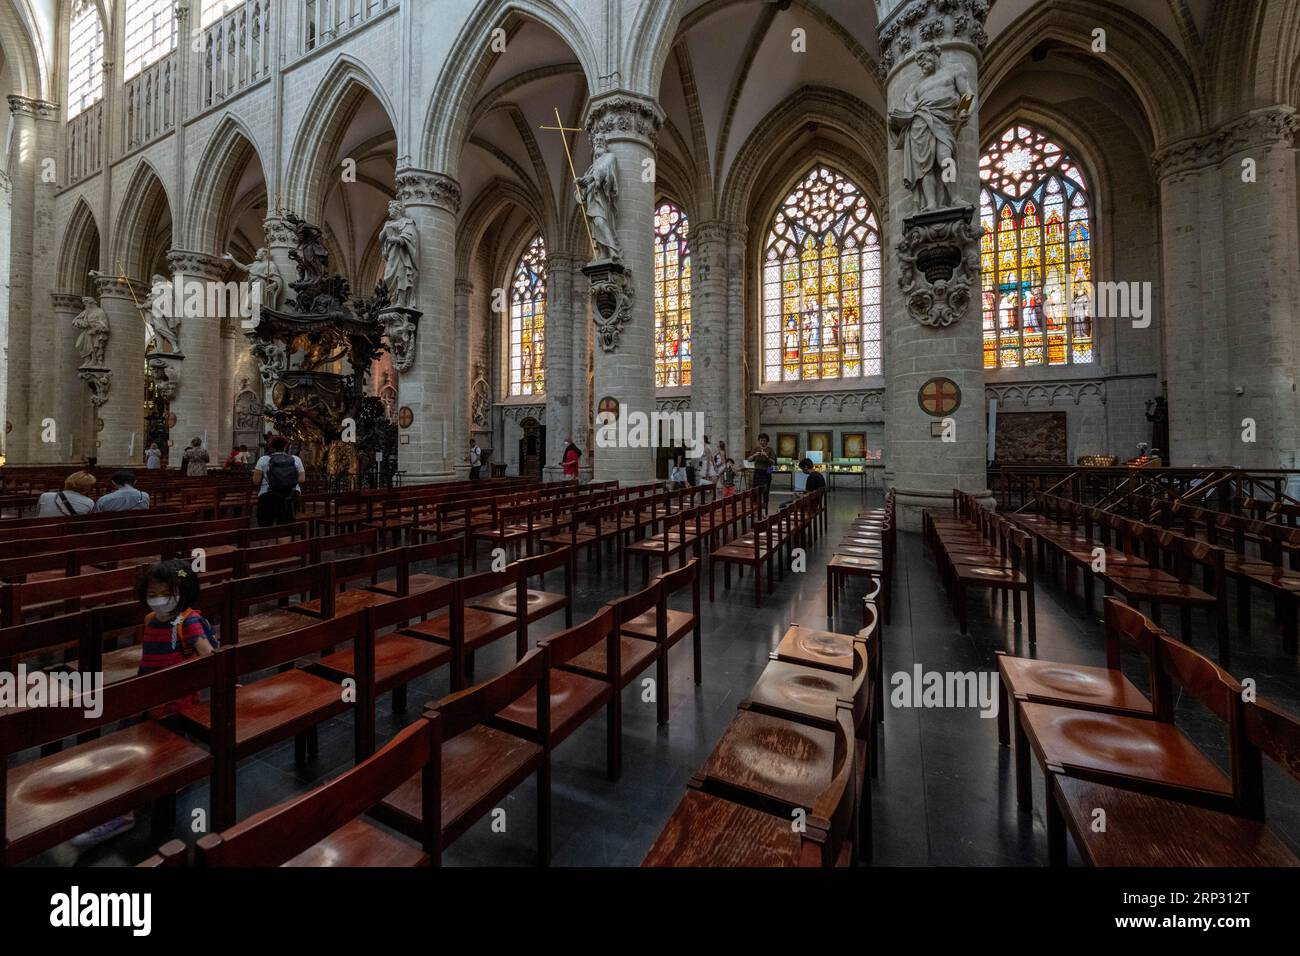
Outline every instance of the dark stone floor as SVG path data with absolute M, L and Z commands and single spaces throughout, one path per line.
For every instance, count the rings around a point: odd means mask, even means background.
M 790 623 L 825 628 L 825 564 L 842 527 L 864 504 L 857 494 L 841 490 L 830 497 L 831 531 L 809 556 L 807 574 L 788 573 L 760 610 L 752 607 L 752 590 L 741 586 L 704 605 L 703 686 L 692 685 L 689 644 L 678 645 L 670 663 L 671 718 L 663 730 L 656 728 L 654 704 L 642 702 L 637 681 L 624 691 L 624 773 L 616 784 L 605 779 L 605 725 L 598 715 L 559 748 L 553 756 L 554 865 L 638 865 L 683 794 L 686 782 L 716 743 Z M 981 717 L 976 709 L 889 709 L 883 726 L 880 774 L 874 792 L 876 863 L 890 865 L 1036 865 L 1046 863 L 1042 784 L 1036 769 L 1034 816 L 1016 812 L 1010 752 L 998 746 L 995 719 Z M 885 636 L 887 675 L 921 664 L 926 671 L 991 671 L 996 648 L 1026 654 L 1024 639 L 979 596 L 973 598 L 970 635 L 962 637 L 917 535 L 900 535 L 894 616 Z M 337 775 L 351 765 L 351 718 L 344 716 L 321 727 L 319 756 L 307 767 L 295 768 L 291 741 L 242 762 L 237 785 L 241 819 Z M 504 801 L 506 830 L 496 834 L 486 818 L 445 851 L 448 865 L 528 865 L 535 859 L 535 787 L 530 780 Z M 1081 597 L 1067 598 L 1059 586 L 1046 581 L 1039 587 L 1037 657 L 1104 664 L 1099 608 L 1084 615 Z M 1283 654 L 1268 605 L 1255 608 L 1255 634 L 1234 637 L 1234 674 L 1256 679 L 1260 695 L 1300 714 L 1300 665 Z M 143 818 L 134 831 L 92 851 L 61 846 L 32 862 L 49 865 L 120 865 L 137 863 L 154 849 Z M 1266 760 L 1269 820 L 1295 850 L 1300 851 L 1300 787 Z M 575 620 L 581 619 L 621 592 L 620 570 L 609 560 L 599 581 L 583 559 L 578 572 Z M 379 732 L 385 738 L 416 717 L 423 706 L 449 690 L 445 671 L 412 685 L 406 714 L 393 715 L 387 696 L 380 701 Z M 1225 750 L 1216 720 L 1192 703 L 1180 699 L 1177 720 L 1201 747 L 1221 762 Z M 513 642 L 505 641 L 479 655 L 478 677 L 498 673 L 512 663 Z M 188 823 L 191 809 L 207 805 L 206 785 L 181 795 L 177 825 Z M 839 630 L 854 630 L 855 601 L 845 600 Z M 1212 646 L 1199 615 L 1193 645 L 1204 651 Z

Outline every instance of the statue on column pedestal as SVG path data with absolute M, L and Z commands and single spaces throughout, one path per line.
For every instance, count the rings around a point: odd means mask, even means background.
M 402 202 L 394 200 L 388 204 L 389 218 L 383 226 L 381 235 L 385 266 L 384 282 L 392 291 L 394 304 L 401 309 L 413 309 L 419 268 L 419 237 L 415 221 L 406 215 Z
M 944 174 L 955 167 L 958 137 L 973 108 L 975 93 L 964 71 L 942 64 L 938 46 L 928 43 L 917 51 L 916 61 L 923 75 L 905 95 L 902 110 L 890 109 L 889 120 L 895 147 L 903 150 L 902 176 L 905 187 L 912 192 L 918 213 L 950 206 L 953 200 Z
M 146 322 L 153 331 L 159 352 L 163 354 L 182 354 L 179 340 L 181 317 L 172 306 L 176 298 L 173 294 L 172 282 L 160 274 L 156 274 L 152 277 L 149 292 L 140 307 Z
M 106 363 L 106 351 L 110 333 L 110 326 L 108 317 L 95 298 L 88 296 L 82 298 L 84 310 L 73 319 L 73 326 L 79 331 L 76 347 L 82 359 L 82 368 L 103 368 Z
M 225 254 L 222 258 L 248 274 L 250 284 L 253 288 L 257 297 L 253 300 L 271 310 L 277 310 L 281 308 L 285 287 L 285 282 L 282 274 L 273 260 L 268 249 L 264 247 L 258 249 L 252 263 L 248 264 L 241 263 L 230 254 Z
M 617 211 L 618 189 L 616 160 L 608 149 L 606 137 L 603 133 L 597 133 L 591 138 L 595 157 L 588 170 L 576 180 L 577 199 L 589 222 L 592 240 L 595 246 L 597 259 L 622 260 L 621 245 L 617 236 Z

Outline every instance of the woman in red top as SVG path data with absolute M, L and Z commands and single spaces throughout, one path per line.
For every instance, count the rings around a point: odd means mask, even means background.
M 570 437 L 566 441 L 566 447 L 563 454 L 562 465 L 565 479 L 577 479 L 579 472 L 579 462 L 582 454 Z

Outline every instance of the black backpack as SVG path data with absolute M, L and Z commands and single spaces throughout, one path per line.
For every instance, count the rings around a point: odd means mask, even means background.
M 273 453 L 269 459 L 267 475 L 268 488 L 270 492 L 285 497 L 292 495 L 297 487 L 298 477 L 298 468 L 292 456 L 286 453 Z

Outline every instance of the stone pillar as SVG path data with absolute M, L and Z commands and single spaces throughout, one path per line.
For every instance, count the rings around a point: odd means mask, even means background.
M 906 111 L 905 98 L 927 79 L 917 52 L 938 47 L 937 75 L 946 71 L 961 77 L 976 97 L 956 138 L 955 181 L 946 181 L 948 198 L 936 189 L 935 209 L 920 213 L 916 194 L 903 183 L 903 149 L 890 148 L 888 214 L 885 222 L 888 275 L 899 284 L 900 293 L 883 297 L 888 413 L 887 479 L 897 491 L 901 527 L 919 531 L 922 508 L 944 508 L 954 487 L 992 500 L 987 487 L 982 332 L 977 302 L 980 288 L 978 254 L 979 162 L 979 62 L 986 39 L 982 24 L 988 6 L 979 0 L 878 0 L 882 67 L 889 111 Z M 951 290 L 965 274 L 968 302 L 963 305 L 946 294 L 919 265 L 909 270 L 901 257 L 900 242 L 920 236 L 926 244 L 947 241 L 956 258 L 949 277 Z M 934 378 L 952 380 L 961 391 L 960 407 L 942 416 L 928 414 L 917 401 L 920 388 Z M 935 308 L 909 308 L 909 290 L 934 294 Z M 951 210 L 970 206 L 975 235 L 962 230 L 965 219 Z M 947 418 L 952 420 L 946 435 L 935 433 Z
M 79 461 L 93 452 L 95 438 L 93 430 L 87 431 L 88 388 L 78 377 L 77 370 L 81 362 L 76 347 L 77 331 L 71 323 L 82 310 L 82 296 L 69 293 L 53 293 L 51 297 L 54 331 L 53 373 L 57 390 L 53 414 L 58 424 L 57 440 L 55 448 L 58 461 L 69 462 Z
M 746 242 L 747 226 L 732 224 L 728 232 L 726 263 L 726 335 L 728 358 L 725 368 L 727 427 L 725 437 L 729 454 L 739 469 L 744 457 L 756 444 L 757 430 L 752 436 L 748 434 L 749 403 L 748 398 L 747 359 L 750 354 L 745 333 L 751 324 L 744 311 L 744 288 L 747 271 Z M 755 328 L 761 328 L 761 324 L 753 324 Z
M 107 399 L 98 410 L 98 417 L 104 420 L 104 428 L 98 435 L 97 457 L 101 466 L 121 465 L 134 467 L 143 462 L 144 439 L 144 373 L 145 335 L 140 305 L 149 291 L 144 284 L 135 280 L 101 275 L 96 280 L 100 306 L 108 317 L 110 332 L 106 353 L 106 364 L 111 373 L 111 386 Z
M 7 422 L 12 425 L 5 437 L 6 461 L 19 463 L 38 460 L 41 415 L 32 400 L 38 386 L 35 371 L 41 367 L 29 361 L 34 349 L 39 354 L 46 346 L 34 335 L 33 260 L 35 235 L 37 231 L 36 203 L 41 153 L 37 121 L 58 117 L 58 108 L 54 104 L 12 94 L 8 98 L 10 117 L 8 171 L 12 187 L 8 273 L 9 289 L 6 404 Z
M 1292 106 L 1279 106 L 1252 112 L 1207 135 L 1178 142 L 1159 151 L 1154 159 L 1160 187 L 1163 254 L 1162 265 L 1164 369 L 1169 391 L 1171 462 L 1178 466 L 1235 466 L 1249 468 L 1295 468 L 1300 447 L 1300 402 L 1296 383 L 1300 362 L 1294 315 L 1300 296 L 1300 239 L 1296 233 L 1295 197 L 1298 189 L 1293 142 L 1300 120 Z
M 634 292 L 629 318 L 611 349 L 598 340 L 595 344 L 593 402 L 610 396 L 618 401 L 621 416 L 637 413 L 650 417 L 655 411 L 654 368 L 653 241 L 655 141 L 663 113 L 651 99 L 617 92 L 599 96 L 589 103 L 585 125 L 590 136 L 603 135 L 617 166 L 618 189 L 617 212 L 617 234 L 622 250 L 622 264 L 631 274 Z M 597 480 L 617 480 L 628 484 L 653 479 L 655 458 L 653 448 L 596 447 L 589 450 L 594 462 L 593 477 Z
M 575 360 L 573 325 L 586 319 L 585 313 L 575 314 L 574 277 L 581 264 L 578 258 L 567 252 L 548 252 L 546 259 L 547 280 L 545 330 L 545 375 L 546 379 L 545 410 L 546 444 L 543 474 L 546 480 L 560 480 L 563 476 L 561 463 L 566 438 L 572 436 L 585 453 L 585 433 L 574 433 L 574 407 L 579 401 L 570 384 L 574 379 L 573 364 Z
M 589 481 L 595 453 L 592 427 L 594 412 L 590 373 L 592 324 L 589 283 L 578 264 L 580 260 L 575 259 L 572 273 L 568 306 L 571 323 L 569 330 L 571 346 L 570 379 L 570 431 L 584 454 L 580 468 L 580 476 Z
M 454 180 L 440 173 L 406 168 L 396 174 L 398 197 L 417 226 L 420 247 L 419 270 L 414 307 L 421 312 L 415 360 L 410 370 L 401 374 L 399 388 L 402 404 L 412 409 L 414 417 L 408 444 L 399 446 L 399 468 L 406 472 L 407 482 L 448 480 L 454 477 L 454 464 L 464 457 L 464 449 L 455 447 L 454 394 L 465 385 L 463 377 L 457 381 L 455 361 L 447 361 L 452 351 L 455 299 L 454 280 L 455 276 L 454 253 L 456 217 L 460 199 L 460 187 Z
M 467 478 L 469 473 L 468 448 L 470 433 L 468 410 L 468 394 L 473 385 L 472 376 L 467 372 L 472 324 L 472 308 L 473 284 L 467 281 L 457 280 L 454 285 L 454 324 L 455 376 L 458 384 L 455 389 L 452 413 L 452 457 L 457 478 Z
M 691 296 L 691 350 L 692 356 L 691 411 L 703 414 L 704 431 L 716 445 L 719 440 L 726 441 L 729 451 L 733 451 L 729 437 L 728 375 L 732 357 L 738 353 L 730 353 L 728 338 L 728 301 L 727 290 L 728 226 L 723 221 L 691 223 L 689 234 L 692 279 Z
M 222 422 L 229 390 L 224 374 L 223 323 L 241 321 L 242 316 L 223 317 L 219 309 L 218 314 L 183 317 L 179 337 L 183 360 L 167 360 L 178 369 L 179 385 L 176 396 L 170 401 L 170 410 L 176 417 L 176 424 L 170 430 L 172 445 L 168 464 L 174 467 L 179 464 L 181 454 L 195 436 L 204 439 L 211 461 L 219 467 L 229 450 L 223 443 Z M 205 304 L 219 299 L 226 311 L 230 311 L 230 297 L 224 289 L 220 296 L 207 296 L 208 283 L 220 283 L 228 271 L 225 262 L 217 257 L 183 250 L 173 250 L 167 255 L 175 283 L 180 284 L 183 299 L 194 294 L 192 290 L 199 286 L 203 287 Z

